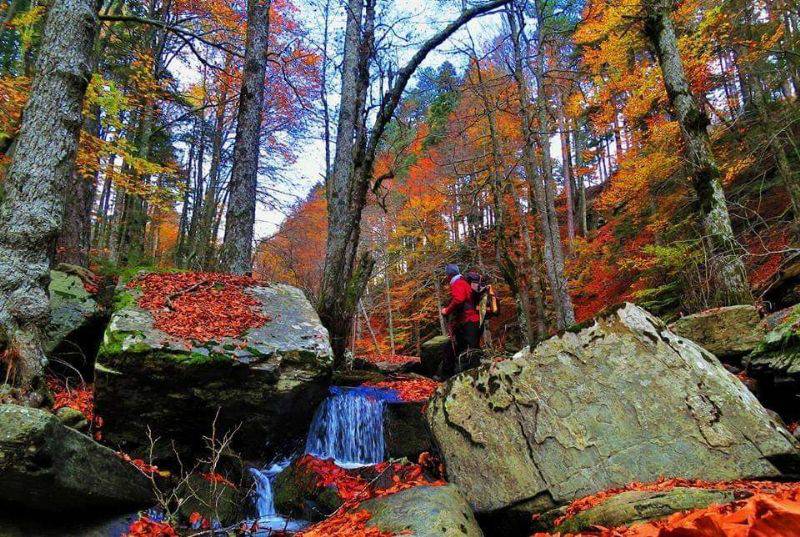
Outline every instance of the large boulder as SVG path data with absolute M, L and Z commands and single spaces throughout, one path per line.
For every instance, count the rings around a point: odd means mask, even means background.
M 61 267 L 66 270 L 51 270 L 49 289 L 51 314 L 49 323 L 43 334 L 43 349 L 48 356 L 55 356 L 66 360 L 76 367 L 87 366 L 94 356 L 99 345 L 103 330 L 103 321 L 104 313 L 93 290 L 87 290 L 83 280 L 73 271 L 67 273 L 68 267 Z
M 366 510 L 372 515 L 366 524 L 383 532 L 389 532 L 399 535 L 406 533 L 419 537 L 481 537 L 483 534 L 470 507 L 454 485 L 444 486 L 418 486 L 394 494 L 373 499 L 361 504 L 358 508 Z
M 415 462 L 423 452 L 435 452 L 435 447 L 425 415 L 425 402 L 387 402 L 384 411 L 384 440 L 388 457 L 392 459 L 406 458 Z
M 134 509 L 148 506 L 154 501 L 149 479 L 135 467 L 119 458 L 112 450 L 98 444 L 90 438 L 62 424 L 54 415 L 42 410 L 14 405 L 0 405 L 0 473 L 2 484 L 0 488 L 0 501 L 28 509 L 61 513 L 84 511 L 99 512 L 118 509 Z
M 525 349 L 507 361 L 490 364 L 454 377 L 429 403 L 428 421 L 446 464 L 449 481 L 454 482 L 479 514 L 491 515 L 512 509 L 522 520 L 584 496 L 635 481 L 651 482 L 663 476 L 722 480 L 750 477 L 774 477 L 797 468 L 800 461 L 797 442 L 775 421 L 736 377 L 726 371 L 715 357 L 697 345 L 670 332 L 661 321 L 632 304 L 625 304 L 585 329 L 551 338 L 530 351 Z
M 749 353 L 760 343 L 766 333 L 757 310 L 753 305 L 736 305 L 707 310 L 699 313 L 682 317 L 669 326 L 670 330 L 680 336 L 693 341 L 721 359 L 740 357 Z
M 765 404 L 788 419 L 794 420 L 800 417 L 796 398 L 800 392 L 800 304 L 765 319 L 765 324 L 770 330 L 753 352 L 744 359 L 747 374 L 759 381 L 760 389 Z
M 332 354 L 327 333 L 311 305 L 300 290 L 286 285 L 249 286 L 245 291 L 257 301 L 267 322 L 237 337 L 223 337 L 206 342 L 172 336 L 155 327 L 153 313 L 138 306 L 139 289 L 120 289 L 115 299 L 116 308 L 105 334 L 95 367 L 95 389 L 96 413 L 103 417 L 105 442 L 133 455 L 144 456 L 149 451 L 148 427 L 153 438 L 160 437 L 155 450 L 156 461 L 173 458 L 173 447 L 182 460 L 205 453 L 205 437 L 210 436 L 214 423 L 217 440 L 235 429 L 231 446 L 246 458 L 262 458 L 280 443 L 287 442 L 306 432 L 316 407 L 326 397 L 332 364 Z

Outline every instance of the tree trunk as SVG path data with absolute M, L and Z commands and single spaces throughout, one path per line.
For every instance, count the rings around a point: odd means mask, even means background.
M 5 347 L 2 357 L 19 386 L 40 388 L 46 359 L 41 349 L 40 334 L 49 319 L 49 302 L 47 290 L 54 245 L 62 224 L 64 208 L 64 193 L 74 169 L 75 157 L 81 125 L 82 104 L 93 67 L 92 49 L 98 26 L 97 13 L 101 3 L 96 0 L 55 0 L 47 16 L 34 80 L 10 166 L 4 182 L 6 197 L 0 210 L 0 343 Z
M 92 220 L 92 206 L 94 199 L 95 187 L 98 177 L 96 172 L 92 178 L 81 175 L 77 170 L 71 174 L 69 184 L 66 190 L 66 202 L 64 220 L 56 248 L 56 261 L 80 266 L 88 268 Z M 87 135 L 95 136 L 99 135 L 100 111 L 98 107 L 94 107 L 84 119 L 83 126 L 83 132 Z
M 721 185 L 720 174 L 712 149 L 707 129 L 709 122 L 707 115 L 701 110 L 689 87 L 678 48 L 676 35 L 670 13 L 670 2 L 666 0 L 645 0 L 645 33 L 656 51 L 670 103 L 676 112 L 684 141 L 693 181 L 699 204 L 699 213 L 706 247 L 709 251 L 710 267 L 713 280 L 714 304 L 719 306 L 753 302 L 744 265 L 739 255 L 740 248 L 734 236 L 724 193 Z
M 261 123 L 263 106 L 269 27 L 269 12 L 272 0 L 248 0 L 248 19 L 242 87 L 240 93 L 237 126 L 229 191 L 229 199 L 221 261 L 222 269 L 237 274 L 244 274 L 252 272 L 252 253 L 254 233 Z
M 534 76 L 537 87 L 537 97 L 536 101 L 538 128 L 534 129 L 535 120 L 530 110 L 527 83 L 523 73 L 522 62 L 523 56 L 521 46 L 523 16 L 518 7 L 508 18 L 511 26 L 514 55 L 514 75 L 518 88 L 518 97 L 524 137 L 524 165 L 527 179 L 531 184 L 543 239 L 545 266 L 551 289 L 556 317 L 557 329 L 562 330 L 575 323 L 574 314 L 565 273 L 564 257 L 559 228 L 555 210 L 555 184 L 550 153 L 549 125 L 544 84 L 544 47 L 542 26 L 544 19 L 539 2 L 535 3 L 539 25 L 536 56 L 534 64 Z M 535 146 L 537 142 L 541 150 L 541 175 L 535 172 Z

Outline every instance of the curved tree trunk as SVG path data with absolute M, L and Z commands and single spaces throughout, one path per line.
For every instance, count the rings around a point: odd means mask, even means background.
M 263 106 L 269 27 L 269 12 L 272 0 L 248 0 L 248 19 L 242 88 L 240 93 L 237 126 L 229 191 L 230 195 L 226 217 L 225 233 L 221 258 L 222 269 L 237 274 L 251 273 L 252 267 L 252 253 L 254 233 L 261 122 Z
M 681 130 L 692 175 L 693 186 L 698 198 L 700 219 L 704 235 L 703 239 L 709 252 L 710 272 L 713 278 L 714 306 L 752 303 L 752 298 L 743 262 L 739 255 L 740 247 L 734 237 L 726 200 L 720 179 L 721 175 L 713 153 L 708 132 L 709 119 L 700 107 L 690 89 L 679 52 L 673 22 L 670 15 L 671 3 L 667 0 L 645 0 L 645 32 L 658 58 L 669 100 L 677 115 Z
M 40 384 L 46 362 L 40 343 L 40 332 L 49 319 L 49 301 L 47 289 L 55 242 L 63 220 L 65 190 L 74 168 L 78 139 L 82 123 L 81 116 L 83 101 L 93 67 L 92 49 L 98 26 L 97 14 L 100 4 L 99 0 L 55 0 L 47 16 L 35 77 L 10 167 L 4 183 L 6 198 L 0 210 L 0 342 L 4 347 L 3 356 L 18 385 L 37 388 Z

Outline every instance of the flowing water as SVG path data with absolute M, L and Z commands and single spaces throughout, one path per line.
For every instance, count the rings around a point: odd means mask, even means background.
M 385 403 L 400 401 L 394 390 L 364 387 L 349 388 L 333 386 L 329 397 L 318 407 L 312 422 L 306 442 L 306 452 L 319 458 L 332 459 L 341 467 L 350 468 L 376 464 L 385 460 L 385 451 L 383 425 L 383 414 Z M 306 526 L 306 522 L 287 519 L 277 514 L 275 509 L 272 486 L 273 479 L 292 462 L 290 458 L 276 463 L 265 469 L 250 469 L 256 485 L 254 499 L 260 530 L 258 536 L 268 536 L 273 532 L 287 531 L 295 532 Z
M 351 388 L 331 387 L 331 395 L 318 408 L 311 425 L 306 444 L 306 452 L 322 459 L 334 459 L 337 465 L 344 467 L 353 467 L 377 464 L 385 459 L 383 416 L 385 401 L 397 401 L 397 394 L 392 390 L 364 387 Z

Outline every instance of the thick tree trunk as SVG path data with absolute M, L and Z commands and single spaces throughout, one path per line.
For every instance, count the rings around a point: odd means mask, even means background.
M 64 193 L 74 169 L 75 157 L 81 125 L 82 104 L 93 67 L 92 49 L 98 26 L 99 0 L 55 0 L 48 13 L 33 84 L 10 167 L 4 182 L 6 197 L 0 211 L 0 342 L 4 347 L 2 356 L 10 372 L 15 374 L 16 384 L 27 387 L 39 387 L 46 362 L 40 343 L 40 333 L 49 319 L 49 301 L 47 289 L 54 245 L 62 223 L 64 208 Z
M 79 174 L 76 169 L 71 176 L 66 191 L 66 204 L 63 225 L 57 242 L 56 253 L 56 261 L 86 267 L 88 266 L 92 224 L 91 217 L 96 183 L 98 178 L 96 172 L 92 178 Z M 84 133 L 95 136 L 99 134 L 99 109 L 95 107 L 84 119 L 83 128 Z
M 693 181 L 699 204 L 699 214 L 704 235 L 703 239 L 709 252 L 715 306 L 753 302 L 743 262 L 739 254 L 740 248 L 734 236 L 718 167 L 712 150 L 708 132 L 709 119 L 699 106 L 689 87 L 677 44 L 677 39 L 670 13 L 671 3 L 667 0 L 645 0 L 645 33 L 656 51 L 670 103 L 676 112 L 684 141 Z
M 242 88 L 240 93 L 237 126 L 229 191 L 229 199 L 221 261 L 222 269 L 237 274 L 251 273 L 252 267 L 252 252 L 254 233 L 261 123 L 262 116 L 269 30 L 269 13 L 271 0 L 248 0 L 248 19 Z

